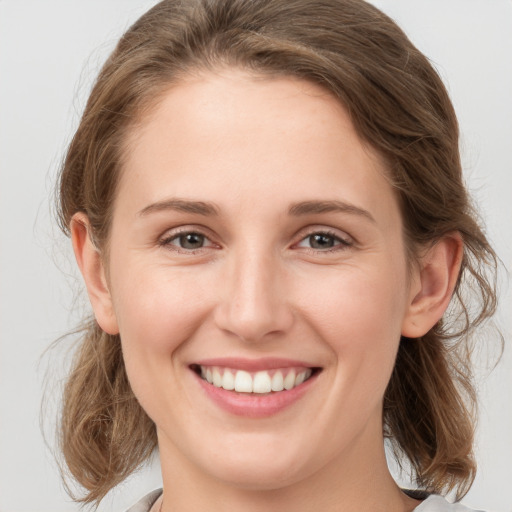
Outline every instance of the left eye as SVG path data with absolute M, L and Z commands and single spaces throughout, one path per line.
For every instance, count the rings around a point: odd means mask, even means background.
M 328 250 L 341 245 L 345 246 L 349 246 L 351 244 L 349 242 L 339 237 L 329 233 L 317 232 L 309 235 L 300 241 L 297 245 L 299 247 L 304 247 L 319 250 Z
M 169 245 L 174 246 L 180 249 L 189 250 L 195 250 L 214 245 L 205 235 L 195 232 L 185 232 L 167 238 L 161 241 L 161 245 Z

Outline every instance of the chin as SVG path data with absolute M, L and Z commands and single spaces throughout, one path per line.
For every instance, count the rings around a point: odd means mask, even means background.
M 270 465 L 264 468 L 244 468 L 240 470 L 236 468 L 228 468 L 216 477 L 232 486 L 243 490 L 258 491 L 269 491 L 281 489 L 292 485 L 302 480 L 303 476 L 297 471 L 290 471 L 289 466 L 285 471 L 281 468 L 275 468 Z
M 290 486 L 309 476 L 311 469 L 315 464 L 310 460 L 310 464 L 306 464 L 307 457 L 303 457 L 291 456 L 283 451 L 254 449 L 247 451 L 242 451 L 243 456 L 233 456 L 233 449 L 228 457 L 223 457 L 221 462 L 217 457 L 212 461 L 207 462 L 205 470 L 217 479 L 225 482 L 235 487 L 246 490 L 262 491 L 275 490 Z

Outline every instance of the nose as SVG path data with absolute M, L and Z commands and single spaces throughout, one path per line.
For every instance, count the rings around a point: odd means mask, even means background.
M 293 322 L 293 313 L 286 292 L 284 271 L 280 262 L 266 254 L 254 251 L 242 251 L 246 254 L 233 255 L 226 266 L 221 285 L 221 298 L 216 308 L 214 316 L 216 324 L 222 330 L 236 336 L 244 341 L 255 342 L 269 339 L 284 333 L 289 330 Z

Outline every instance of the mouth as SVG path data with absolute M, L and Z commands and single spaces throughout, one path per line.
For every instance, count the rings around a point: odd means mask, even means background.
M 322 368 L 314 367 L 307 367 L 299 366 L 267 369 L 263 369 L 256 371 L 250 371 L 215 365 L 192 364 L 190 367 L 202 380 L 217 388 L 221 388 L 226 391 L 261 396 L 290 391 L 300 386 L 305 383 L 320 372 Z

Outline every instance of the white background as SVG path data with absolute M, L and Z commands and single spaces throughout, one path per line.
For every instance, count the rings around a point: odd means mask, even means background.
M 51 195 L 58 166 L 85 102 L 93 77 L 118 37 L 143 12 L 156 2 L 148 0 L 0 0 L 0 413 L 0 512 L 57 512 L 78 510 L 63 490 L 53 458 L 42 437 L 38 418 L 44 384 L 51 383 L 45 423 L 52 444 L 52 418 L 59 395 L 50 393 L 66 370 L 63 349 L 72 343 L 67 339 L 54 350 L 42 355 L 51 342 L 71 329 L 80 315 L 75 299 L 80 288 L 67 240 L 55 228 L 51 212 Z M 512 268 L 512 6 L 511 0 L 375 0 L 376 4 L 400 23 L 417 46 L 432 59 L 448 86 L 459 116 L 462 132 L 461 148 L 466 175 L 488 226 L 488 233 L 507 268 Z M 482 356 L 479 385 L 482 402 L 478 441 L 479 472 L 473 488 L 463 503 L 495 512 L 512 512 L 512 361 L 510 344 L 512 328 L 512 292 L 502 275 L 501 328 L 508 340 L 502 362 L 489 376 Z M 160 484 L 157 463 L 108 496 L 99 511 L 121 511 L 137 497 Z

